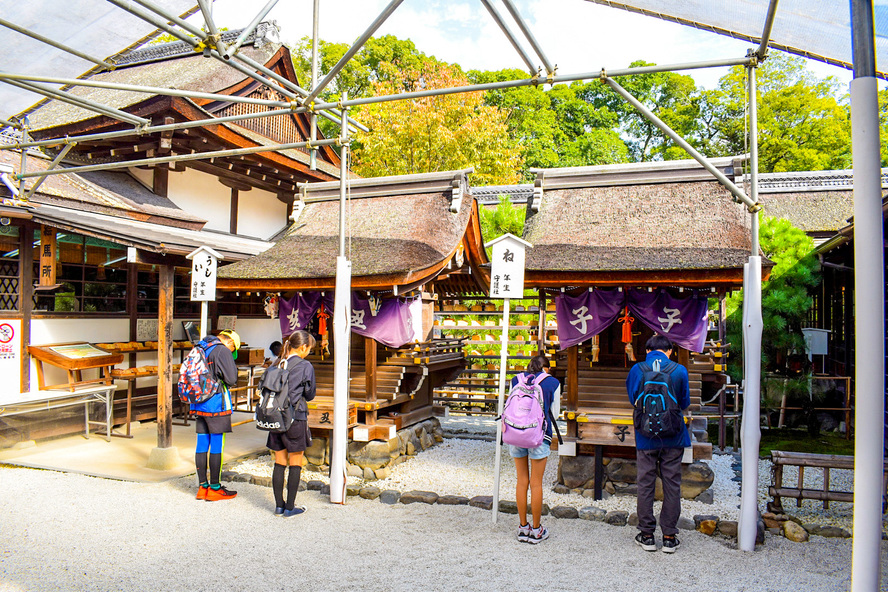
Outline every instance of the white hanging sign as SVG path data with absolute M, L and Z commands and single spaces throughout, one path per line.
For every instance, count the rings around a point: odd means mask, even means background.
M 490 288 L 488 297 L 498 299 L 523 299 L 525 264 L 525 248 L 533 246 L 512 234 L 508 233 L 484 245 L 492 247 Z
M 186 257 L 192 260 L 190 301 L 215 301 L 216 296 L 217 261 L 223 257 L 209 247 L 200 247 Z

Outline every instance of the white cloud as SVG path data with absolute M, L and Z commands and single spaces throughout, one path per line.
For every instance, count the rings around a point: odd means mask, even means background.
M 602 67 L 611 69 L 627 67 L 632 61 L 641 60 L 661 64 L 673 64 L 744 56 L 750 44 L 715 34 L 581 0 L 513 0 L 550 61 L 557 65 L 559 74 L 598 72 Z M 511 67 L 525 70 L 524 63 L 479 0 L 406 0 L 379 29 L 377 35 L 391 34 L 414 42 L 419 50 L 445 61 L 458 63 L 465 69 L 492 70 Z M 321 0 L 319 30 L 321 39 L 351 44 L 388 5 L 390 0 Z M 292 43 L 312 33 L 312 0 L 286 0 L 278 3 L 267 18 L 278 20 L 284 42 Z M 262 3 L 239 0 L 215 0 L 214 13 L 218 25 L 234 29 L 246 26 Z M 726 72 L 726 68 L 688 71 L 698 83 L 711 89 Z M 835 75 L 847 84 L 851 74 L 843 69 L 810 61 L 810 66 L 817 76 Z M 519 38 L 520 33 L 502 4 L 494 3 Z M 538 62 L 529 44 L 523 41 L 526 51 Z

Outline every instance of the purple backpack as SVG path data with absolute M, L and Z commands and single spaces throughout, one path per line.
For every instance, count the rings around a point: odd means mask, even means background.
M 511 389 L 502 414 L 503 427 L 502 436 L 502 441 L 506 444 L 524 448 L 534 448 L 540 446 L 544 441 L 546 429 L 546 423 L 544 407 L 544 397 L 541 382 L 549 375 L 543 372 L 534 377 L 523 373 L 518 375 L 516 383 Z

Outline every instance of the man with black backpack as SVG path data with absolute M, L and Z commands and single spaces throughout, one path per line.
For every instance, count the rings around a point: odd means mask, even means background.
M 677 523 L 680 513 L 681 462 L 684 449 L 690 446 L 690 439 L 682 413 L 691 405 L 687 368 L 670 360 L 674 344 L 667 337 L 656 334 L 646 342 L 647 355 L 644 362 L 637 363 L 630 371 L 626 383 L 629 400 L 633 403 L 637 466 L 637 511 L 639 533 L 634 540 L 646 551 L 657 551 L 654 533 L 657 523 L 653 512 L 656 478 L 660 477 L 662 482 L 663 500 L 659 521 L 663 537 L 662 551 L 673 554 L 679 547 Z

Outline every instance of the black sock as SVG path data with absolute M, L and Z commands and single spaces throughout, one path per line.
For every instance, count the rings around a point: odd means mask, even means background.
M 287 484 L 287 502 L 286 509 L 291 510 L 295 507 L 295 500 L 298 490 L 302 466 L 290 466 L 289 469 Z
M 275 500 L 275 504 L 276 508 L 284 508 L 284 496 L 283 498 L 284 481 L 286 465 L 283 465 L 275 463 L 273 468 L 272 483 L 272 487 Z
M 208 452 L 195 453 L 195 463 L 199 485 L 203 486 L 208 483 L 207 476 L 207 460 Z
M 220 484 L 221 469 L 222 463 L 222 453 L 209 453 L 209 481 L 211 486 L 215 485 L 214 489 L 217 489 Z

